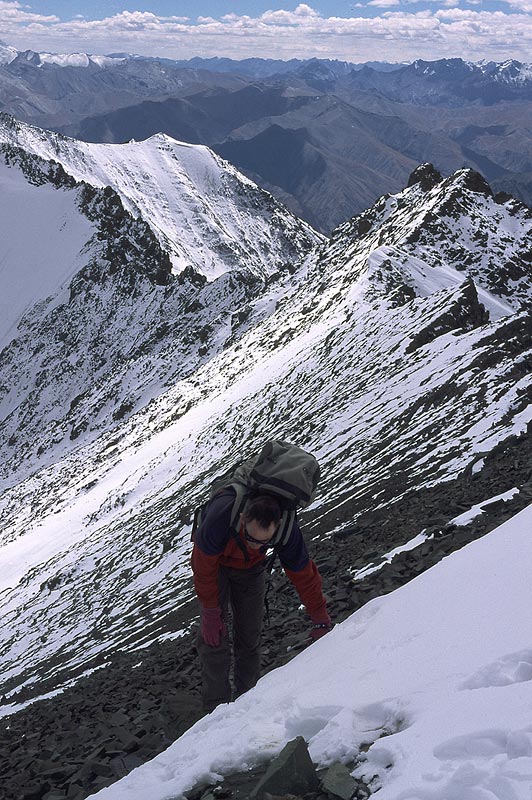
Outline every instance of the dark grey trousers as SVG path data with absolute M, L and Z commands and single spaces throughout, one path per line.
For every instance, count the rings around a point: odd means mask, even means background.
M 234 653 L 234 670 L 235 698 L 255 685 L 260 675 L 260 645 L 264 607 L 265 577 L 264 565 L 260 564 L 250 569 L 236 569 L 225 567 L 220 567 L 218 580 L 220 604 L 228 631 L 231 627 L 229 623 L 229 607 L 232 614 L 232 646 Z M 232 697 L 230 678 L 231 656 L 231 643 L 229 634 L 224 637 L 218 648 L 207 646 L 199 630 L 197 640 L 197 646 L 202 668 L 202 697 L 204 709 L 210 711 L 221 703 L 231 702 Z

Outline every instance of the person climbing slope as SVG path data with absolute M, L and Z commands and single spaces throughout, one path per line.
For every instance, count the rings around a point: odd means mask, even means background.
M 322 589 L 322 580 L 314 561 L 310 559 L 297 519 L 295 507 L 309 505 L 315 493 L 319 470 L 314 458 L 295 446 L 284 442 L 272 441 L 266 443 L 258 457 L 252 458 L 213 483 L 210 501 L 201 509 L 193 535 L 192 567 L 195 587 L 200 606 L 200 629 L 196 641 L 202 667 L 202 698 L 205 711 L 212 711 L 218 704 L 228 702 L 254 686 L 260 675 L 260 650 L 266 577 L 266 552 L 273 548 L 287 576 L 294 585 L 311 621 L 310 635 L 312 639 L 320 638 L 332 628 Z M 234 695 L 230 683 L 231 650 L 234 651 Z M 228 628 L 230 609 L 232 618 L 232 649 Z

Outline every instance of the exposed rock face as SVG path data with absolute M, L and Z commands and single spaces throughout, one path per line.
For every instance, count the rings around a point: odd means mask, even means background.
M 270 766 L 264 776 L 250 794 L 250 800 L 264 800 L 266 793 L 281 795 L 289 792 L 301 794 L 318 789 L 318 779 L 303 737 L 298 737 L 286 745 Z
M 468 331 L 479 327 L 489 321 L 489 315 L 485 308 L 479 303 L 477 291 L 473 279 L 469 279 L 462 284 L 462 291 L 453 304 L 447 307 L 440 316 L 432 319 L 428 327 L 418 330 L 412 338 L 406 349 L 408 353 L 413 352 L 418 348 L 426 345 L 445 333 L 459 330 Z
M 410 176 L 407 183 L 407 187 L 411 187 L 417 183 L 419 183 L 423 191 L 429 191 L 435 187 L 439 183 L 443 180 L 441 173 L 431 164 L 427 163 L 420 166 L 413 171 Z

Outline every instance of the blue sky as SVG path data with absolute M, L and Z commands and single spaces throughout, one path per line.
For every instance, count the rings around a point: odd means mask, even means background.
M 532 0 L 349 0 L 311 0 L 307 3 L 284 0 L 238 0 L 230 3 L 223 0 L 91 0 L 0 0 L 0 39 L 16 48 L 63 53 L 84 52 L 99 54 L 121 51 L 174 58 L 225 56 L 239 59 L 254 56 L 268 58 L 334 58 L 356 62 L 372 60 L 405 61 L 459 56 L 471 60 L 504 60 L 512 58 L 527 62 L 532 61 Z
M 271 9 L 295 10 L 299 2 L 283 2 L 283 0 L 237 0 L 229 3 L 222 0 L 162 0 L 147 0 L 141 3 L 129 2 L 121 2 L 117 0 L 37 0 L 26 4 L 39 14 L 55 14 L 64 19 L 69 19 L 78 14 L 82 14 L 89 19 L 96 19 L 126 10 L 140 10 L 149 11 L 162 16 L 185 15 L 192 17 L 203 16 L 217 17 L 230 12 L 255 17 Z M 351 15 L 355 3 L 350 0 L 320 0 L 311 4 L 313 8 L 325 16 L 336 16 L 345 17 Z

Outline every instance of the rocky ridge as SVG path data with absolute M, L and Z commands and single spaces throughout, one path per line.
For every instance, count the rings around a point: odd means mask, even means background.
M 512 201 L 502 204 L 465 184 L 474 177 L 460 172 L 454 180 L 425 190 L 416 182 L 400 196 L 383 200 L 370 221 L 361 217 L 342 227 L 327 246 L 321 244 L 300 270 L 290 277 L 290 295 L 283 296 L 282 282 L 267 301 L 258 294 L 247 329 L 215 350 L 189 374 L 172 378 L 170 385 L 134 414 L 113 404 L 107 411 L 115 426 L 3 493 L 1 513 L 14 550 L 39 520 L 56 546 L 13 584 L 4 586 L 5 615 L 13 635 L 2 644 L 6 675 L 4 691 L 13 692 L 23 683 L 53 679 L 61 685 L 107 654 L 139 646 L 180 628 L 174 612 L 191 598 L 188 564 L 190 515 L 212 477 L 261 440 L 279 434 L 315 451 L 323 467 L 323 489 L 316 506 L 302 516 L 311 537 L 331 538 L 353 528 L 366 513 L 394 507 L 407 496 L 443 484 L 464 471 L 483 468 L 483 456 L 511 437 L 524 435 L 530 416 L 530 315 L 526 309 L 516 310 L 492 290 L 490 253 L 498 248 L 493 234 L 478 241 L 472 278 L 462 263 L 462 250 L 449 248 L 444 265 L 439 244 L 416 251 L 415 224 L 421 235 L 426 212 L 453 195 L 457 217 L 448 228 L 457 243 L 464 227 L 481 224 L 489 209 L 500 216 L 498 227 L 505 238 L 508 222 L 520 221 L 507 251 L 518 252 L 530 220 Z M 516 285 L 519 307 L 526 292 L 526 274 Z M 393 248 L 398 269 L 381 264 L 383 246 L 389 262 Z M 40 631 L 27 631 L 24 619 L 40 619 Z M 133 357 L 123 377 L 130 382 L 138 363 Z M 150 352 L 142 362 L 149 370 L 159 366 Z

